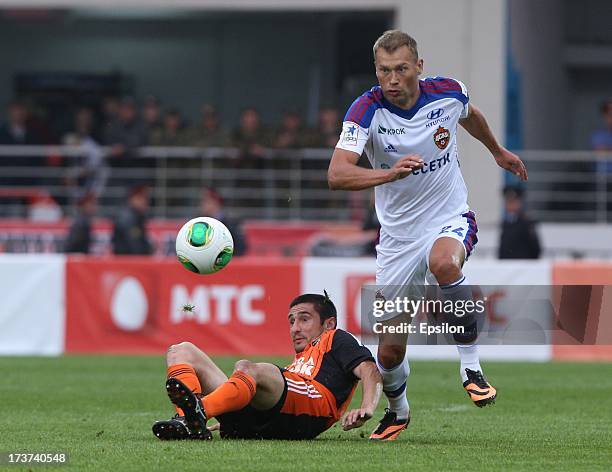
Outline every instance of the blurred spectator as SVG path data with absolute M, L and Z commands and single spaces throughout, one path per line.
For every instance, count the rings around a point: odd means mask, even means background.
M 149 95 L 143 100 L 142 113 L 141 111 L 144 126 L 149 136 L 161 130 L 163 126 L 162 121 L 162 114 L 159 100 L 154 95 Z
M 150 144 L 154 146 L 183 146 L 187 145 L 186 137 L 183 128 L 181 116 L 179 111 L 174 109 L 166 112 L 163 119 L 163 127 L 152 132 L 151 137 Z
M 523 189 L 516 187 L 506 187 L 503 191 L 505 209 L 501 232 L 499 248 L 499 259 L 535 259 L 539 258 L 541 251 L 539 239 L 534 222 L 523 212 Z
M 296 111 L 285 111 L 283 115 L 280 126 L 276 133 L 273 143 L 274 147 L 283 149 L 292 148 L 300 148 L 306 146 L 306 132 L 303 126 L 303 120 L 301 115 Z
M 6 108 L 6 122 L 0 125 L 0 145 L 33 145 L 42 144 L 38 135 L 32 127 L 28 109 L 24 103 L 20 101 L 11 101 Z M 15 186 L 33 186 L 41 184 L 40 174 L 36 175 L 46 164 L 46 158 L 41 156 L 15 156 L 7 155 L 5 156 L 0 156 L 0 185 Z M 32 169 L 32 173 L 12 175 L 1 168 L 12 167 L 26 167 Z
M 212 217 L 224 223 L 232 235 L 234 243 L 234 255 L 239 256 L 244 255 L 247 249 L 247 245 L 242 231 L 241 224 L 237 221 L 230 219 L 223 207 L 223 199 L 219 193 L 211 189 L 203 189 L 201 196 L 200 210 L 202 215 Z
M 91 194 L 98 198 L 105 187 L 109 174 L 109 170 L 106 164 L 105 155 L 100 146 L 92 136 L 94 125 L 93 113 L 91 109 L 87 108 L 81 108 L 75 113 L 74 120 L 74 130 L 67 134 L 63 138 L 63 145 L 81 146 L 83 157 L 80 163 L 69 170 L 66 178 L 66 182 L 71 188 L 73 200 L 77 201 L 86 195 Z
M 229 145 L 230 139 L 228 133 L 221 126 L 219 116 L 215 108 L 212 105 L 204 104 L 201 110 L 201 120 L 199 126 L 189 129 L 187 133 L 187 140 L 189 145 L 201 147 L 225 147 Z
M 231 145 L 239 149 L 238 159 L 233 159 L 228 164 L 238 170 L 232 182 L 226 181 L 231 185 L 239 189 L 249 189 L 251 194 L 235 194 L 232 204 L 237 207 L 266 206 L 267 191 L 261 191 L 262 187 L 268 187 L 273 184 L 262 173 L 266 168 L 270 169 L 274 164 L 265 159 L 265 149 L 271 146 L 271 139 L 269 131 L 262 126 L 260 116 L 257 110 L 253 108 L 247 108 L 242 111 L 240 118 L 240 126 L 234 131 L 231 141 Z
M 61 119 L 57 119 L 53 124 L 49 122 L 48 114 L 49 112 L 48 108 L 31 99 L 25 104 L 28 111 L 27 116 L 27 127 L 33 136 L 37 144 L 59 144 L 59 135 L 55 129 L 54 131 L 54 126 L 61 126 Z M 54 162 L 54 157 L 50 156 L 47 163 L 51 165 L 57 165 L 61 159 Z
M 341 123 L 338 109 L 330 106 L 325 106 L 319 112 L 317 128 L 314 129 L 309 132 L 307 147 L 324 148 L 335 147 L 338 141 L 341 131 Z
M 312 148 L 334 148 L 338 141 L 341 130 L 341 124 L 339 120 L 339 113 L 336 108 L 329 106 L 325 106 L 319 110 L 317 127 L 313 128 L 308 131 L 305 146 Z M 320 195 L 324 196 L 328 188 L 326 184 L 326 174 L 329 163 L 327 161 L 319 159 L 308 159 L 301 162 L 301 166 L 303 170 L 312 171 L 303 173 L 302 187 L 320 190 Z M 339 200 L 322 197 L 321 199 L 313 200 L 312 204 L 322 208 L 335 208 L 339 204 L 343 205 Z M 353 198 L 352 194 L 348 198 Z M 319 177 L 316 176 L 318 172 Z M 309 178 L 305 176 L 312 176 Z
M 112 96 L 105 96 L 102 102 L 102 123 L 104 127 L 105 127 L 117 120 L 119 114 L 119 110 L 121 105 L 119 98 Z
M 609 157 L 612 152 L 612 98 L 602 102 L 600 110 L 604 127 L 594 131 L 591 136 L 591 148 L 597 153 L 599 158 L 596 164 L 595 168 L 597 172 L 609 179 L 612 172 L 612 161 Z M 610 198 L 612 186 L 612 182 L 608 180 L 607 185 L 604 183 L 604 188 L 608 193 L 608 210 L 612 202 Z M 585 190 L 590 190 L 590 188 Z
M 87 193 L 80 198 L 78 202 L 77 213 L 72 222 L 65 244 L 64 252 L 69 253 L 80 253 L 89 254 L 92 238 L 92 221 L 97 209 L 97 196 L 93 193 Z
M 147 222 L 147 213 L 149 206 L 149 188 L 145 186 L 139 185 L 131 188 L 129 193 L 128 202 L 128 206 L 122 208 L 114 220 L 114 228 L 112 237 L 113 253 L 119 255 L 137 255 L 150 254 L 154 251 L 147 234 L 146 224 Z
M 129 97 L 123 99 L 119 107 L 117 118 L 107 125 L 104 135 L 104 144 L 111 146 L 110 156 L 119 158 L 124 157 L 132 157 L 135 150 L 139 147 L 147 144 L 147 133 L 144 125 L 138 118 L 136 103 L 134 99 Z
M 608 99 L 602 103 L 600 111 L 601 111 L 602 120 L 604 125 L 603 127 L 594 131 L 591 136 L 591 149 L 598 151 L 612 151 L 612 99 Z
M 264 152 L 264 148 L 269 147 L 271 143 L 270 134 L 262 125 L 259 113 L 255 108 L 247 108 L 242 111 L 240 118 L 240 126 L 233 132 L 231 140 L 233 146 L 239 148 L 244 156 L 263 156 Z
M 30 145 L 41 144 L 33 130 L 28 125 L 28 110 L 24 103 L 16 101 L 9 103 L 6 110 L 7 114 L 7 121 L 0 126 L 0 144 L 7 145 Z

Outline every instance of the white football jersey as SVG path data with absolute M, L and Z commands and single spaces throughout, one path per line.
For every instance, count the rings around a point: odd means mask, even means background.
M 439 77 L 419 80 L 420 95 L 416 104 L 409 110 L 402 109 L 387 101 L 378 85 L 355 100 L 346 114 L 340 139 L 336 147 L 362 155 L 364 151 L 374 169 L 389 169 L 402 157 L 412 153 L 421 156 L 425 166 L 403 179 L 377 186 L 375 190 L 376 212 L 383 231 L 397 240 L 414 240 L 453 217 L 468 211 L 467 189 L 459 167 L 456 134 L 459 119 L 467 117 L 469 100 L 466 87 L 457 80 Z

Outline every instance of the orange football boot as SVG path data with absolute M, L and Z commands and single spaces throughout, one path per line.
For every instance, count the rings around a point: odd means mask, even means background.
M 481 371 L 475 371 L 465 368 L 468 379 L 462 384 L 471 400 L 479 407 L 483 407 L 487 405 L 495 403 L 497 392 L 495 388 L 487 382 Z
M 408 418 L 399 420 L 397 418 L 397 414 L 386 408 L 384 417 L 381 420 L 377 428 L 372 433 L 369 438 L 371 441 L 388 441 L 395 440 L 403 430 L 407 428 L 410 422 L 410 413 L 408 414 Z

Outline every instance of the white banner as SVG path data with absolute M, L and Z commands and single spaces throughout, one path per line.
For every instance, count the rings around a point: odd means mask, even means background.
M 65 257 L 61 255 L 12 255 L 0 254 L 0 355 L 61 355 L 64 349 L 65 289 Z
M 552 285 L 552 262 L 545 260 L 471 260 L 465 264 L 463 271 L 467 278 L 469 283 L 475 285 L 521 285 L 525 286 L 534 285 Z

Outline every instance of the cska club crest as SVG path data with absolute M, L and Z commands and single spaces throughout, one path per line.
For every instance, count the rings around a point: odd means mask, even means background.
M 434 142 L 439 149 L 443 150 L 448 146 L 450 139 L 450 131 L 440 125 L 433 136 Z

